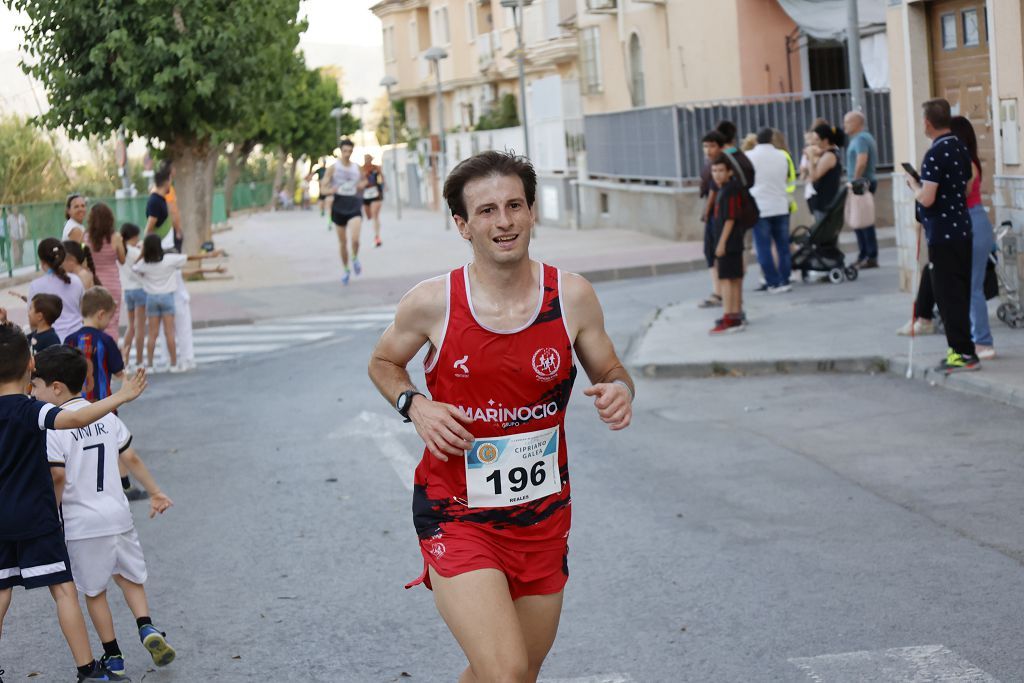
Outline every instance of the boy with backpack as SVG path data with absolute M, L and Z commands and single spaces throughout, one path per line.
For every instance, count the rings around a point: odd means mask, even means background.
M 714 182 L 719 188 L 715 202 L 713 218 L 714 222 L 715 262 L 722 289 L 724 315 L 710 331 L 711 336 L 742 331 L 746 326 L 742 310 L 742 288 L 744 272 L 743 258 L 745 225 L 749 222 L 750 202 L 749 194 L 734 173 L 732 165 L 725 153 L 713 160 L 711 169 Z

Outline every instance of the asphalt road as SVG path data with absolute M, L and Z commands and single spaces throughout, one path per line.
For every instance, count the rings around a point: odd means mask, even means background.
M 1020 413 L 1010 408 L 888 376 L 811 376 L 639 382 L 634 425 L 624 433 L 609 434 L 578 387 L 567 424 L 574 497 L 569 582 L 560 634 L 542 676 L 546 682 L 1024 680 L 1020 601 L 1024 588 L 1024 544 Z M 137 447 L 176 504 L 162 519 L 148 520 L 144 502 L 133 508 L 150 569 L 148 589 L 154 618 L 180 653 L 172 667 L 155 672 L 133 634 L 133 621 L 119 596 L 111 594 L 129 672 L 136 681 L 453 681 L 465 663 L 424 588 L 402 589 L 422 568 L 411 521 L 407 466 L 420 450 L 415 435 L 374 392 L 364 369 L 379 328 L 374 328 L 346 332 L 291 349 L 206 366 L 197 374 L 155 377 L 147 397 L 123 410 Z M 70 680 L 71 663 L 46 592 L 17 590 L 0 647 L 5 680 Z M 657 306 L 670 301 L 692 275 L 599 286 L 613 338 L 624 346 Z

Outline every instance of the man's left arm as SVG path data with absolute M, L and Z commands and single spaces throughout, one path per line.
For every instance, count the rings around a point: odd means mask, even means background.
M 570 333 L 574 335 L 574 347 L 578 358 L 593 385 L 585 390 L 584 394 L 592 397 L 601 419 L 614 431 L 623 429 L 630 424 L 632 416 L 632 402 L 635 395 L 635 387 L 632 379 L 617 355 L 614 346 L 605 329 L 603 312 L 592 285 L 579 275 L 564 273 L 563 277 L 562 292 Z

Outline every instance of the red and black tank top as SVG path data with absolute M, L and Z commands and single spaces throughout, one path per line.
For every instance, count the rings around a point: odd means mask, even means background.
M 415 527 L 421 540 L 436 535 L 446 523 L 469 523 L 482 525 L 495 534 L 514 541 L 563 543 L 570 529 L 570 489 L 564 428 L 565 413 L 576 375 L 571 342 L 561 303 L 561 274 L 559 269 L 540 263 L 542 272 L 534 316 L 519 329 L 504 331 L 490 329 L 478 321 L 473 310 L 467 266 L 454 270 L 446 276 L 447 315 L 439 346 L 427 356 L 425 368 L 427 386 L 433 400 L 453 405 L 475 419 L 468 429 L 478 439 L 558 428 L 558 463 L 561 491 L 527 503 L 495 508 L 470 508 L 467 504 L 465 463 L 463 457 L 451 457 L 444 463 L 425 451 L 415 473 L 413 509 Z

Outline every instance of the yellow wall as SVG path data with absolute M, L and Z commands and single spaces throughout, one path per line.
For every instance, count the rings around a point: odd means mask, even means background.
M 787 68 L 786 36 L 796 29 L 796 24 L 776 2 L 761 0 L 739 0 L 737 7 L 737 26 L 740 39 L 741 78 L 743 95 L 759 95 L 789 92 L 790 74 L 792 74 L 792 91 L 798 92 L 802 89 L 800 55 L 796 51 L 788 55 L 789 68 Z

